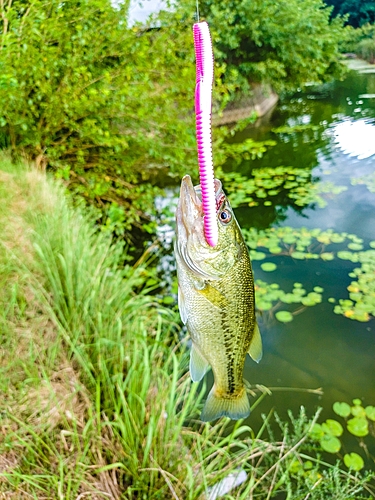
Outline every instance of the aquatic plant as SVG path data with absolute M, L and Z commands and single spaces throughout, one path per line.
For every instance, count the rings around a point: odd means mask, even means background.
M 374 446 L 375 432 L 375 407 L 371 405 L 364 407 L 361 400 L 357 398 L 352 400 L 352 406 L 345 402 L 335 402 L 333 405 L 333 410 L 337 415 L 343 419 L 342 423 L 333 419 L 328 419 L 321 424 L 315 423 L 310 432 L 312 438 L 318 441 L 322 449 L 326 452 L 334 454 L 338 454 L 344 445 L 342 441 L 345 430 L 352 435 L 359 438 L 360 449 L 364 452 L 366 460 L 371 460 L 375 463 L 375 459 L 371 454 L 368 444 L 363 438 L 367 437 L 373 440 L 370 448 Z M 351 451 L 339 456 L 343 461 L 346 466 L 354 471 L 362 470 L 365 466 L 364 458 L 357 452 Z
M 367 188 L 371 193 L 375 193 L 375 173 L 372 173 L 358 177 L 352 177 L 351 179 L 351 183 L 353 186 L 356 185 L 365 185 Z
M 337 258 L 361 265 L 350 271 L 349 276 L 355 278 L 347 288 L 349 293 L 349 298 L 340 298 L 329 297 L 329 302 L 334 304 L 334 312 L 354 320 L 365 322 L 375 316 L 375 241 L 369 242 L 370 249 L 364 250 L 364 240 L 355 235 L 344 232 L 340 233 L 330 230 L 300 228 L 293 228 L 288 226 L 260 230 L 252 229 L 243 229 L 244 238 L 250 249 L 250 255 L 253 262 L 267 260 L 259 266 L 263 271 L 272 272 L 278 269 L 277 264 L 271 260 L 279 256 L 287 256 L 294 260 L 320 260 L 329 262 Z M 295 284 L 291 292 L 284 292 L 276 282 L 270 284 L 260 280 L 256 280 L 256 287 L 257 307 L 261 310 L 269 310 L 280 301 L 286 303 L 310 306 L 320 303 L 322 299 L 321 293 L 323 289 L 317 284 L 308 295 L 304 288 L 298 288 L 299 284 Z M 274 317 L 280 320 L 290 321 L 290 316 L 278 314 Z M 346 246 L 341 250 L 331 247 L 334 245 Z
M 292 200 L 295 205 L 300 207 L 307 206 L 316 202 L 320 208 L 324 207 L 327 203 L 323 195 L 338 195 L 348 188 L 344 186 L 338 186 L 330 182 L 316 182 L 311 179 L 311 173 L 306 170 L 307 169 L 288 166 L 280 166 L 272 168 L 268 168 L 252 169 L 252 176 L 250 178 L 236 172 L 220 172 L 220 177 L 228 194 L 230 197 L 231 205 L 235 208 L 245 204 L 249 206 L 255 206 L 262 205 L 269 206 L 277 204 L 277 195 L 283 193 Z

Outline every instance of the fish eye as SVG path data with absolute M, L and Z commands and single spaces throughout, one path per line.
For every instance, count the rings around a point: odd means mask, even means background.
M 221 211 L 219 215 L 219 218 L 222 223 L 227 224 L 231 221 L 232 217 L 232 215 L 229 210 L 225 209 Z

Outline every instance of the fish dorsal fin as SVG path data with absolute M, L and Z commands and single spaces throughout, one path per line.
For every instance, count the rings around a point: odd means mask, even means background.
M 255 323 L 255 326 L 253 335 L 248 352 L 252 359 L 258 363 L 262 358 L 263 351 L 262 350 L 262 342 L 260 333 L 259 328 L 257 323 Z
M 188 317 L 187 310 L 183 293 L 181 290 L 180 285 L 178 288 L 178 305 L 181 319 L 184 324 L 188 323 L 187 322 Z
M 202 379 L 209 367 L 209 364 L 196 347 L 193 342 L 190 354 L 190 375 L 193 382 L 198 382 Z

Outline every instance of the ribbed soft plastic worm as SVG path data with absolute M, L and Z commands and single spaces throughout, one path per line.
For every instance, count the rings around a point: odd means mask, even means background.
M 202 200 L 202 205 L 204 216 L 204 227 L 205 237 L 208 244 L 213 247 L 217 245 L 218 239 L 218 230 L 216 214 L 216 208 L 213 165 L 212 156 L 211 119 L 212 97 L 213 73 L 213 59 L 212 44 L 208 24 L 205 22 L 194 23 L 193 29 L 196 59 L 196 84 L 195 97 L 196 129 L 198 156 L 199 170 Z

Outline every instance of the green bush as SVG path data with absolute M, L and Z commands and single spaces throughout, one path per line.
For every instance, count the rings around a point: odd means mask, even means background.
M 214 44 L 216 60 L 226 65 L 225 81 L 240 91 L 250 90 L 249 83 L 260 82 L 271 84 L 276 91 L 293 90 L 308 82 L 321 82 L 342 76 L 344 70 L 340 62 L 338 46 L 344 35 L 343 18 L 330 19 L 331 8 L 327 7 L 322 0 L 279 0 L 275 1 L 253 0 L 200 0 L 199 5 L 200 16 L 210 23 Z M 192 2 L 186 0 L 180 0 L 179 4 L 185 7 L 190 16 L 193 12 Z
M 179 176 L 189 169 L 196 169 L 196 156 L 193 108 L 195 77 L 193 38 L 190 26 L 182 25 L 178 19 L 170 16 L 168 30 L 148 29 L 140 27 L 129 28 L 127 24 L 128 2 L 124 2 L 115 10 L 109 0 L 84 0 L 80 2 L 61 2 L 57 0 L 42 0 L 30 1 L 1 2 L 0 41 L 0 136 L 8 139 L 1 146 L 10 144 L 12 150 L 32 161 L 41 169 L 52 168 L 72 191 L 97 207 L 97 217 L 104 222 L 107 205 L 119 206 L 123 229 L 139 223 L 143 214 L 152 206 L 159 175 Z M 147 188 L 138 186 L 139 182 L 148 183 Z

